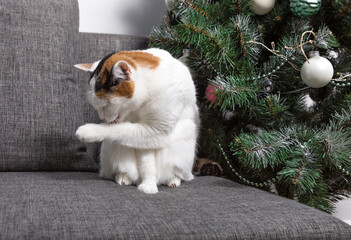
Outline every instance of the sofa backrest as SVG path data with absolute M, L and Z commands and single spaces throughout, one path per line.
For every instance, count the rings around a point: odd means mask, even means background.
M 96 156 L 97 145 L 81 143 L 74 136 L 76 129 L 83 123 L 97 121 L 96 114 L 87 104 L 85 94 L 87 79 L 82 82 L 82 78 L 73 65 L 82 61 L 81 53 L 80 34 L 78 33 L 79 17 L 78 4 L 76 0 L 53 0 L 49 1 L 41 0 L 18 0 L 14 1 L 0 0 L 0 130 L 0 171 L 95 171 L 98 167 Z M 100 47 L 97 37 L 90 46 L 96 48 Z M 109 49 L 109 52 L 117 51 L 119 47 L 115 45 L 115 49 Z

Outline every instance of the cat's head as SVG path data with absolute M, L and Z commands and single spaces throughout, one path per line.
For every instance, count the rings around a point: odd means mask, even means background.
M 108 123 L 117 123 L 121 121 L 132 111 L 139 106 L 142 100 L 142 94 L 136 94 L 136 71 L 134 66 L 133 68 L 133 63 L 119 57 L 117 53 L 111 53 L 101 60 L 93 63 L 75 65 L 75 67 L 90 73 L 88 96 L 88 99 L 91 104 L 98 112 L 100 119 Z

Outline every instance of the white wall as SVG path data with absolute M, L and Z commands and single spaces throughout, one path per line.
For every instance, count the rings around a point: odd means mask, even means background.
M 166 6 L 164 0 L 78 0 L 80 11 L 80 32 L 87 32 L 110 33 L 144 36 L 148 36 L 151 32 L 152 26 L 161 25 L 162 21 L 162 17 L 166 14 Z
M 151 33 L 152 26 L 161 25 L 162 23 L 162 18 L 166 13 L 165 0 L 78 0 L 80 9 L 80 32 L 89 32 L 108 33 L 123 34 L 143 36 L 147 36 Z M 351 224 L 351 199 L 349 199 L 338 202 L 335 216 Z
M 344 199 L 346 200 L 339 201 L 336 206 L 336 211 L 334 215 L 336 217 L 343 220 L 349 224 L 351 225 L 351 199 Z

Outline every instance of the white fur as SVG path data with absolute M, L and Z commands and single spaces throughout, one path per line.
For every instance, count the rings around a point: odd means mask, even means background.
M 137 71 L 130 67 L 131 71 L 130 79 L 135 82 L 135 90 L 132 98 L 114 97 L 108 101 L 100 99 L 95 95 L 94 88 L 96 79 L 92 79 L 90 83 L 91 87 L 88 93 L 88 99 L 98 112 L 100 118 L 108 123 L 96 124 L 86 124 L 78 128 L 76 135 L 79 140 L 87 142 L 103 141 L 101 152 L 101 167 L 100 176 L 111 179 L 115 179 L 117 183 L 123 185 L 138 184 L 138 189 L 146 193 L 156 193 L 158 184 L 165 184 L 171 187 L 179 186 L 182 179 L 188 181 L 193 179 L 192 170 L 195 154 L 196 142 L 198 134 L 199 120 L 198 108 L 196 104 L 196 98 L 195 87 L 188 69 L 184 64 L 171 56 L 168 52 L 158 49 L 149 49 L 144 51 L 159 57 L 161 61 L 158 67 L 154 70 L 138 67 Z M 107 124 L 119 118 L 119 124 Z M 112 69 L 116 75 L 120 73 L 118 69 Z
M 309 94 L 306 94 L 301 100 L 301 102 L 307 112 L 312 112 L 314 107 L 315 107 L 317 103 L 311 98 Z

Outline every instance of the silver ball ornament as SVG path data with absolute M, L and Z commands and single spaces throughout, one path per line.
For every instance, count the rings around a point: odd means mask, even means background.
M 275 0 L 253 0 L 252 3 L 252 9 L 255 14 L 260 15 L 264 15 L 271 11 L 274 7 L 275 3 Z
M 301 69 L 301 77 L 304 82 L 305 83 L 309 86 L 313 88 L 320 88 L 326 86 L 331 80 L 334 74 L 334 70 L 333 66 L 330 62 L 330 61 L 323 57 L 319 56 L 319 54 L 315 55 L 309 59 L 309 63 L 306 61 L 303 65 Z

